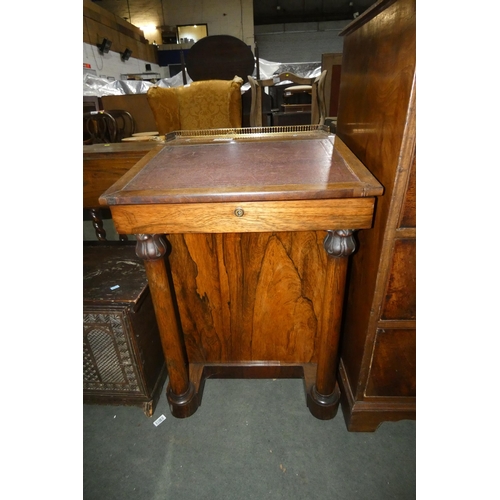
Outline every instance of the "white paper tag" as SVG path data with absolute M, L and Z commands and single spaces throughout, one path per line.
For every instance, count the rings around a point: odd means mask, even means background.
M 159 418 L 154 421 L 153 424 L 156 426 L 160 425 L 165 419 L 166 421 L 166 417 L 162 414 Z
M 120 288 L 120 287 L 119 285 L 115 285 L 111 287 L 110 286 L 110 290 L 114 290 Z

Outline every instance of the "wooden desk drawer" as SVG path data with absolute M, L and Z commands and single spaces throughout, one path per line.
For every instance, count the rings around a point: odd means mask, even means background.
M 365 393 L 366 397 L 416 397 L 416 329 L 378 329 L 374 346 L 373 359 Z
M 111 206 L 112 216 L 118 232 L 124 234 L 208 233 L 290 231 L 299 231 L 337 229 L 363 229 L 371 227 L 374 204 L 374 198 L 345 198 L 347 199 L 255 202 L 241 202 L 147 205 L 133 206 L 125 205 Z
M 412 238 L 396 239 L 394 243 L 394 250 L 389 278 L 386 288 L 381 317 L 382 320 L 416 320 L 416 241 L 413 237 Z

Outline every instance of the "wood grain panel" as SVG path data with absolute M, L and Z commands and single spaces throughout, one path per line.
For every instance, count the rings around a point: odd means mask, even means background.
M 359 233 L 359 249 L 351 260 L 342 354 L 343 363 L 355 398 L 361 398 L 368 374 L 371 350 L 365 348 L 373 343 L 387 281 L 385 277 L 392 254 L 393 239 L 400 217 L 402 201 L 408 182 L 408 176 L 414 150 L 415 121 L 414 110 L 415 105 L 416 19 L 416 0 L 392 0 L 379 2 L 350 24 L 340 35 L 345 35 L 343 52 L 337 134 L 372 173 L 384 187 L 384 194 L 378 198 L 373 230 Z
M 413 159 L 408 186 L 403 206 L 400 227 L 407 228 L 416 228 L 416 154 Z
M 134 57 L 140 59 L 154 63 L 158 63 L 157 49 L 146 40 L 143 33 L 140 29 L 117 16 L 107 11 L 89 0 L 83 0 L 83 42 L 94 46 L 101 42 L 104 37 L 112 41 L 112 50 L 119 53 L 124 51 L 127 48 L 132 49 Z M 95 47 L 95 52 L 97 55 L 97 47 Z
M 406 177 L 407 173 L 400 169 L 407 168 L 407 165 L 400 165 L 406 160 L 401 158 L 401 141 L 408 123 L 408 104 L 411 99 L 415 72 L 416 52 L 415 29 L 415 0 L 402 0 L 395 2 L 384 2 L 386 9 L 361 27 L 351 35 L 344 38 L 344 49 L 337 128 L 337 134 L 385 188 L 384 196 L 380 198 L 377 208 L 376 223 L 383 232 L 390 215 L 391 201 L 399 195 L 398 190 L 404 189 L 407 185 L 400 186 L 399 178 Z
M 83 208 L 95 208 L 99 207 L 99 196 L 103 193 L 144 156 L 156 145 L 152 142 L 148 143 L 139 143 L 133 144 L 119 143 L 107 145 L 101 145 L 83 146 Z
M 301 363 L 317 362 L 316 339 L 320 314 L 327 255 L 323 248 L 324 232 L 301 232 L 297 233 L 271 233 L 168 235 L 173 249 L 169 257 L 180 315 L 190 362 L 265 361 L 278 360 L 282 362 Z
M 396 239 L 394 249 L 393 258 L 382 311 L 382 320 L 414 320 L 416 317 L 416 239 Z
M 366 396 L 416 397 L 416 333 L 415 329 L 405 330 L 387 329 L 389 330 L 378 330 L 374 346 L 373 359 L 366 389 Z
M 327 111 L 327 116 L 332 117 L 337 116 L 340 79 L 340 74 L 342 59 L 342 53 L 323 53 L 321 61 L 321 69 L 329 71 L 328 72 L 325 79 L 324 91 L 325 95 L 325 107 Z
M 196 203 L 161 205 L 112 205 L 111 210 L 114 222 L 118 232 L 122 234 L 166 234 L 174 232 L 197 233 L 210 233 L 274 231 L 296 231 L 330 229 L 359 229 L 371 227 L 374 202 L 373 198 L 316 200 L 302 200 L 278 202 L 267 201 L 263 202 Z M 243 216 L 236 216 L 235 210 L 243 210 Z

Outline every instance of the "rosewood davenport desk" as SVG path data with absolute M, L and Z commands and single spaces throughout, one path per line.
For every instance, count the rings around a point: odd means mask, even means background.
M 110 206 L 117 233 L 137 235 L 136 254 L 144 260 L 170 379 L 166 391 L 171 413 L 180 418 L 191 416 L 200 405 L 205 378 L 304 378 L 307 407 L 319 419 L 333 419 L 338 409 L 340 394 L 337 382 L 338 349 L 348 256 L 355 250 L 355 230 L 371 228 L 376 195 L 382 194 L 383 188 L 340 139 L 318 126 L 298 126 L 181 132 L 167 135 L 165 143 L 154 148 L 100 197 L 100 204 Z

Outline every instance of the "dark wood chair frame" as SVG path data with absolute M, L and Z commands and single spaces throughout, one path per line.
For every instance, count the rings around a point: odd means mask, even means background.
M 84 125 L 86 131 L 91 138 L 93 143 L 112 143 L 117 142 L 117 126 L 115 118 L 108 112 L 100 110 L 102 111 L 92 111 L 83 113 Z
M 248 75 L 252 97 L 250 113 L 250 127 L 263 127 L 262 99 L 262 95 L 266 87 L 274 86 L 282 82 L 289 81 L 299 85 L 311 85 L 312 89 L 312 102 L 311 123 L 323 125 L 326 117 L 326 109 L 324 93 L 325 91 L 325 81 L 328 70 L 323 70 L 319 76 L 315 77 L 305 78 L 289 72 L 283 73 L 268 79 L 261 80 Z

